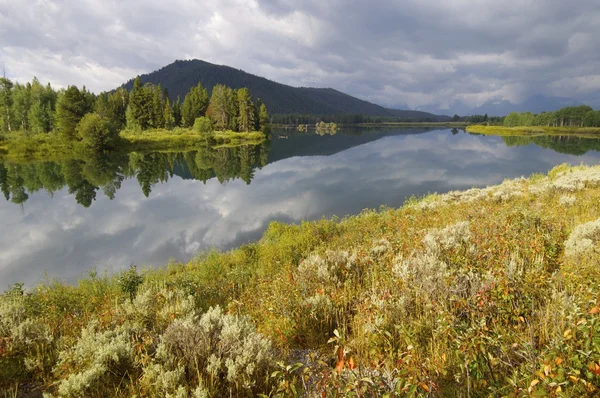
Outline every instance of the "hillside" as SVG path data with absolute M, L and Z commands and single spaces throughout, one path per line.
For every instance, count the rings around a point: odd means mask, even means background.
M 190 88 L 201 82 L 210 92 L 216 84 L 223 84 L 236 89 L 244 87 L 248 88 L 254 97 L 263 99 L 271 114 L 300 114 L 323 115 L 359 114 L 371 116 L 403 118 L 415 120 L 445 121 L 450 118 L 417 111 L 392 110 L 351 96 L 330 88 L 298 88 L 282 84 L 226 66 L 216 65 L 198 60 L 177 61 L 154 72 L 140 76 L 142 83 L 149 82 L 155 84 L 159 84 L 167 90 L 171 99 L 183 98 Z M 123 86 L 128 89 L 133 89 L 133 78 Z

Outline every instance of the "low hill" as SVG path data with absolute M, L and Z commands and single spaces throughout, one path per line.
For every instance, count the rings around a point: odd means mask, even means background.
M 298 88 L 282 84 L 226 66 L 217 65 L 198 60 L 189 60 L 185 61 L 177 61 L 154 72 L 140 76 L 142 83 L 159 84 L 167 90 L 171 99 L 183 98 L 190 88 L 200 83 L 211 92 L 213 87 L 217 84 L 223 84 L 236 89 L 244 87 L 248 88 L 254 97 L 263 99 L 271 114 L 345 115 L 350 114 L 356 114 L 380 117 L 391 117 L 415 120 L 442 121 L 448 121 L 448 117 L 435 115 L 425 112 L 388 109 L 383 107 L 351 96 L 331 88 Z M 128 89 L 133 89 L 133 78 L 123 86 Z

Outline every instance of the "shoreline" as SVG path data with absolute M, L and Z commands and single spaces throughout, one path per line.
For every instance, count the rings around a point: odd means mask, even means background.
M 227 145 L 260 144 L 269 138 L 263 132 L 250 132 L 216 131 L 207 137 L 190 129 L 179 128 L 175 130 L 149 130 L 137 133 L 125 130 L 119 133 L 120 141 L 114 149 L 101 152 L 106 154 L 145 151 L 158 151 L 192 149 L 205 145 L 209 142 L 216 146 Z M 86 150 L 77 142 L 66 142 L 55 136 L 47 134 L 26 136 L 10 139 L 0 143 L 0 159 L 5 159 L 11 161 L 49 161 L 68 158 L 74 158 L 78 155 L 85 154 Z
M 99 276 L 94 271 L 74 285 L 49 280 L 26 292 L 17 285 L 0 297 L 0 386 L 34 380 L 40 389 L 61 395 L 103 396 L 119 385 L 117 396 L 171 394 L 178 389 L 191 394 L 200 388 L 213 396 L 233 391 L 235 396 L 268 395 L 285 382 L 307 395 L 328 391 L 359 391 L 366 397 L 387 385 L 382 376 L 391 371 L 391 385 L 401 385 L 400 391 L 422 394 L 433 391 L 442 396 L 455 394 L 469 384 L 474 394 L 538 391 L 551 395 L 560 390 L 575 396 L 597 391 L 597 376 L 586 369 L 600 365 L 600 349 L 584 358 L 577 352 L 600 341 L 600 166 L 558 166 L 544 174 L 506 181 L 499 185 L 409 199 L 402 208 L 368 211 L 342 219 L 332 218 L 295 225 L 272 222 L 260 241 L 225 252 L 203 252 L 186 264 L 173 263 L 141 272 L 134 268 L 113 275 Z M 168 349 L 186 343 L 186 336 L 203 327 L 212 327 L 217 340 L 195 344 L 182 352 Z M 244 372 L 235 367 L 235 359 L 216 349 L 226 343 L 233 352 L 245 352 Z M 228 340 L 224 325 L 251 335 L 251 340 Z M 207 364 L 212 354 L 222 363 L 215 374 Z M 157 380 L 167 377 L 175 382 L 159 387 Z M 528 350 L 526 360 L 514 354 L 515 350 Z M 103 346 L 115 356 L 98 356 Z M 27 331 L 27 340 L 21 339 L 21 331 Z M 526 345 L 533 337 L 536 347 Z M 373 381 L 355 384 L 366 377 Z M 461 366 L 469 361 L 471 371 Z M 542 372 L 532 374 L 532 366 Z
M 545 135 L 566 136 L 571 135 L 583 138 L 600 138 L 600 128 L 588 127 L 542 127 L 538 126 L 528 127 L 511 127 L 497 126 L 471 125 L 466 128 L 466 132 L 486 135 L 507 136 L 540 136 Z

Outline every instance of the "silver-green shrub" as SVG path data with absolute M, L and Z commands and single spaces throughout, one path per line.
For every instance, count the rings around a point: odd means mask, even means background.
M 133 349 L 129 331 L 125 328 L 103 331 L 98 330 L 96 322 L 91 322 L 82 332 L 81 336 L 74 345 L 59 354 L 59 361 L 56 368 L 58 372 L 65 368 L 70 370 L 69 376 L 58 384 L 58 396 L 65 397 L 107 396 L 113 387 L 120 384 L 123 379 L 127 379 L 127 375 L 132 369 L 134 360 Z
M 152 330 L 156 332 L 163 332 L 173 320 L 195 313 L 196 309 L 194 299 L 188 295 L 182 289 L 169 289 L 162 287 L 151 286 L 142 286 L 133 300 L 125 302 L 120 306 L 119 310 L 122 316 L 126 319 L 129 326 L 137 330 Z
M 188 384 L 193 384 L 194 380 L 189 379 L 200 378 L 196 383 L 205 381 L 205 385 L 215 391 L 228 391 L 232 388 L 236 390 L 248 390 L 255 386 L 258 381 L 265 379 L 271 366 L 275 359 L 271 342 L 258 332 L 248 317 L 224 314 L 218 306 L 210 309 L 200 317 L 192 315 L 176 320 L 169 326 L 161 337 L 156 354 L 157 360 L 162 363 L 167 370 L 181 366 L 185 369 Z
M 600 252 L 600 218 L 598 220 L 579 225 L 574 229 L 565 243 L 565 255 L 568 257 L 575 257 Z

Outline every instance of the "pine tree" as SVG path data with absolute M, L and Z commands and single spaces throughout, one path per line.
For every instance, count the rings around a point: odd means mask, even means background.
M 236 91 L 230 88 L 226 88 L 226 101 L 227 101 L 226 105 L 228 112 L 228 125 L 227 127 L 229 130 L 236 131 L 238 127 L 238 121 L 239 111 L 238 107 Z
M 208 113 L 215 126 L 216 130 L 222 131 L 227 129 L 229 125 L 229 114 L 230 110 L 228 106 L 228 90 L 225 86 L 218 84 L 213 89 L 208 109 Z
M 254 106 L 249 92 L 247 88 L 243 88 L 236 91 L 237 97 L 237 130 L 241 132 L 249 132 L 254 126 Z
M 130 99 L 129 103 L 130 107 L 130 120 L 127 125 L 134 125 L 144 130 L 148 129 L 152 124 L 152 95 L 149 96 L 149 91 L 147 86 L 142 86 L 139 76 L 134 80 L 134 87 L 130 95 Z
M 62 95 L 59 96 L 56 107 L 56 123 L 60 134 L 66 139 L 73 140 L 77 138 L 76 133 L 76 126 L 86 113 L 91 111 L 84 93 L 75 86 L 69 86 Z
M 164 126 L 166 129 L 171 130 L 175 125 L 175 119 L 173 115 L 173 111 L 171 108 L 171 106 L 168 98 L 166 98 L 163 112 Z
M 260 131 L 266 132 L 264 130 L 269 128 L 269 117 L 266 106 L 264 103 L 260 105 L 259 116 Z
M 159 84 L 158 86 L 149 86 L 148 88 L 151 93 L 152 97 L 152 106 L 151 110 L 152 114 L 152 127 L 156 128 L 160 128 L 164 127 L 165 121 L 164 116 L 163 93 L 162 89 Z
M 181 126 L 182 124 L 181 107 L 181 103 L 179 95 L 174 103 L 172 108 L 172 112 L 174 121 L 174 126 Z
M 205 88 L 200 83 L 198 85 L 192 88 L 185 97 L 181 111 L 182 118 L 184 127 L 192 127 L 197 118 L 205 115 L 208 105 L 208 94 Z

